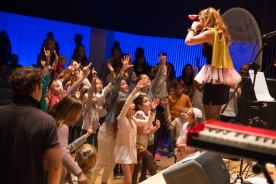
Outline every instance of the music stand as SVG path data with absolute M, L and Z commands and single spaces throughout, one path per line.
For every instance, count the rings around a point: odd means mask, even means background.
M 251 114 L 251 108 L 253 100 L 252 100 L 255 84 L 257 72 L 260 68 L 260 65 L 259 65 L 255 62 L 258 57 L 264 48 L 267 44 L 269 40 L 270 39 L 266 39 L 266 42 L 263 43 L 261 48 L 255 57 L 253 61 L 249 63 L 249 69 L 253 69 L 254 70 L 254 74 L 252 88 L 249 99 L 250 99 L 249 102 L 250 109 L 249 112 L 249 118 Z M 242 77 L 241 81 L 237 86 L 234 91 L 229 98 L 223 109 L 222 108 L 221 113 L 223 113 L 226 109 L 229 103 L 235 94 L 237 90 L 245 81 L 246 76 L 248 76 L 249 72 L 248 70 L 247 73 L 243 76 Z M 239 175 L 237 175 L 237 177 L 234 182 L 236 182 L 238 178 L 239 179 L 241 180 L 241 183 L 243 183 L 243 179 L 242 176 L 244 171 L 242 171 L 243 163 L 243 158 L 241 158 L 240 167 Z M 256 43 L 257 43 L 260 38 L 259 37 Z M 266 171 L 269 177 L 270 177 L 267 171 Z M 248 163 L 246 167 L 247 169 L 248 165 Z M 265 170 L 265 168 L 261 170 Z M 270 179 L 272 180 L 271 177 Z M 270 38 L 269 36 L 268 38 Z M 271 184 L 273 184 L 272 182 Z M 266 177 L 266 174 L 265 175 Z M 268 180 L 269 182 L 269 179 Z

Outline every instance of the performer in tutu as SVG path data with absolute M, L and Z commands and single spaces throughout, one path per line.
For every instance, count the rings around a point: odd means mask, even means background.
M 204 85 L 203 99 L 204 109 L 206 120 L 210 119 L 214 119 L 219 120 L 220 116 L 221 105 L 226 104 L 229 98 L 229 94 L 230 86 L 233 86 L 240 82 L 241 78 L 238 72 L 234 68 L 231 57 L 229 53 L 229 46 L 231 42 L 231 38 L 226 26 L 223 21 L 218 11 L 211 7 L 210 7 L 199 12 L 199 15 L 189 15 L 189 18 L 194 21 L 189 29 L 185 41 L 187 45 L 191 45 L 202 44 L 202 53 L 205 58 L 207 63 L 200 71 L 195 78 L 196 81 Z

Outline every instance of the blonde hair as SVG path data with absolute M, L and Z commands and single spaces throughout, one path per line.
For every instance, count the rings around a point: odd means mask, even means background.
M 97 160 L 97 151 L 94 146 L 93 146 L 89 144 L 83 144 L 83 145 L 79 147 L 76 151 L 76 158 L 75 156 L 76 161 L 81 169 L 82 169 L 82 171 L 86 172 L 94 167 L 95 164 Z
M 188 108 L 186 107 L 181 107 L 179 110 L 179 114 L 184 111 L 188 111 Z
M 51 83 L 50 90 L 52 90 L 53 89 L 54 83 L 58 83 L 59 84 L 56 78 L 54 81 L 53 79 L 52 85 Z
M 194 120 L 194 124 L 192 125 L 195 125 L 200 122 L 202 121 L 202 117 L 200 116 L 198 116 L 196 115 L 193 107 L 191 107 L 187 109 L 190 110 L 192 119 Z
M 71 126 L 75 125 L 74 124 L 79 118 L 81 114 L 82 107 L 82 103 L 80 100 L 73 96 L 65 96 L 61 101 L 54 105 L 53 109 L 48 113 L 51 115 L 52 115 L 56 122 L 58 128 L 60 125 L 65 124 L 70 127 Z
M 200 10 L 199 16 L 204 15 L 205 21 L 202 31 L 206 30 L 204 29 L 209 29 L 214 28 L 220 35 L 223 34 L 225 38 L 226 44 L 229 45 L 231 44 L 232 40 L 227 28 L 223 20 L 220 15 L 219 11 L 218 11 L 212 7 L 208 7 L 210 8 L 205 9 L 201 11 Z

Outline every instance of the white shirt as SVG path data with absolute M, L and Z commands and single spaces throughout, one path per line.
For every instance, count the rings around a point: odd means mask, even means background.
M 171 124 L 175 127 L 176 131 L 175 139 L 177 142 L 178 136 L 179 138 L 180 133 L 182 130 L 183 125 L 185 122 L 185 121 L 179 118 L 175 118 L 172 122 Z

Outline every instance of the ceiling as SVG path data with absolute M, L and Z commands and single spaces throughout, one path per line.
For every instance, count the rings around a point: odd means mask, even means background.
M 196 15 L 200 10 L 211 6 L 220 10 L 221 14 L 233 7 L 241 7 L 247 9 L 255 18 L 260 28 L 261 34 L 263 34 L 276 30 L 276 23 L 273 19 L 276 15 L 276 0 L 270 0 L 255 1 L 245 0 L 192 0 L 115 0 L 59 0 L 1 0 L 0 11 L 8 12 L 43 18 L 85 25 L 99 28 L 119 31 L 143 35 L 157 36 L 179 38 L 183 38 L 186 34 L 187 30 L 190 26 L 192 22 L 188 19 L 187 15 L 195 13 Z

